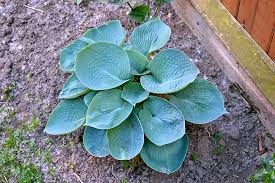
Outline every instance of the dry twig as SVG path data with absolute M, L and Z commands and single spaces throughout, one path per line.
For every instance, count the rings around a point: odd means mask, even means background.
M 261 155 L 265 153 L 266 151 L 265 147 L 264 146 L 264 142 L 262 141 L 264 141 L 261 133 L 259 133 L 258 136 L 258 142 L 259 154 Z
M 5 183 L 8 183 L 8 181 L 6 177 L 4 176 Z
M 80 183 L 83 183 L 79 176 L 75 173 L 72 174 L 77 178 Z
M 30 6 L 26 5 L 24 5 L 24 7 L 37 11 L 42 12 L 40 13 L 44 13 L 44 11 Z

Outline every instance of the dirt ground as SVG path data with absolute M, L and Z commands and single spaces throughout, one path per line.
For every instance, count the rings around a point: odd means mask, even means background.
M 107 20 L 117 19 L 121 20 L 123 25 L 130 32 L 135 24 L 129 20 L 125 14 L 129 7 L 88 2 L 86 1 L 79 6 L 75 5 L 72 0 L 0 0 L 0 87 L 1 91 L 0 116 L 0 148 L 4 146 L 7 153 L 0 157 L 2 161 L 7 162 L 8 155 L 13 155 L 13 161 L 20 170 L 31 165 L 37 168 L 32 173 L 37 173 L 44 182 L 68 182 L 72 183 L 81 182 L 85 183 L 96 182 L 157 182 L 178 182 L 237 183 L 248 182 L 248 178 L 261 164 L 260 157 L 270 155 L 274 150 L 274 142 L 263 127 L 254 110 L 245 100 L 237 89 L 227 78 L 211 57 L 186 25 L 178 17 L 169 5 L 161 10 L 161 18 L 172 28 L 172 37 L 166 47 L 182 49 L 200 69 L 201 76 L 215 82 L 224 95 L 226 108 L 228 113 L 208 125 L 187 125 L 187 131 L 191 142 L 188 155 L 182 167 L 177 172 L 170 175 L 166 175 L 155 172 L 139 161 L 126 161 L 120 162 L 109 157 L 105 158 L 96 158 L 89 155 L 85 150 L 82 144 L 82 129 L 70 135 L 60 136 L 50 136 L 42 132 L 51 111 L 58 102 L 57 97 L 68 75 L 63 73 L 59 68 L 58 62 L 60 49 L 79 36 L 87 29 L 99 25 Z M 14 171 L 11 163 L 5 163 L 1 171 L 12 170 L 0 177 L 0 182 L 16 182 L 20 176 L 19 172 Z M 259 134 L 263 145 L 266 149 L 266 153 L 260 155 L 259 148 Z M 43 13 L 23 6 L 27 5 L 43 10 Z

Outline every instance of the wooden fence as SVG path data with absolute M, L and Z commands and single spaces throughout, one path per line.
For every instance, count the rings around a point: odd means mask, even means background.
M 220 0 L 224 5 L 254 39 L 269 56 L 275 61 L 275 4 L 275 0 Z
M 275 64 L 270 57 L 273 55 L 274 59 L 274 20 L 275 0 L 222 0 L 222 4 L 219 0 L 177 0 L 172 4 L 177 13 L 190 28 L 199 39 L 211 55 L 212 55 L 231 81 L 240 87 L 246 95 L 243 95 L 249 103 L 253 106 L 262 122 L 275 139 Z M 258 45 L 242 27 L 241 24 L 246 28 L 251 35 L 255 37 L 259 43 Z M 224 5 L 232 12 L 227 11 Z M 271 55 L 269 58 L 265 51 Z M 262 44 L 264 49 L 261 49 L 260 44 Z

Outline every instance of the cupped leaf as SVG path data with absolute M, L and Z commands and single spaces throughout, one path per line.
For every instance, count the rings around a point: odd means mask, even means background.
M 75 59 L 76 55 L 80 50 L 89 45 L 90 44 L 80 39 L 76 39 L 68 45 L 63 49 L 61 51 L 60 56 L 60 60 L 59 62 L 61 70 L 62 70 L 65 72 L 72 72 L 74 71 L 74 67 Z
M 140 111 L 139 116 L 140 120 L 146 136 L 150 141 L 159 146 L 165 145 L 175 141 L 181 138 L 185 133 L 185 123 L 184 118 L 182 114 L 179 109 L 172 104 L 166 100 L 159 97 L 151 96 L 143 103 L 143 109 Z
M 143 89 L 139 82 L 130 82 L 125 85 L 124 84 L 123 91 L 121 97 L 133 105 L 134 105 L 143 101 L 149 97 L 149 92 Z
M 162 146 L 158 146 L 146 139 L 143 147 L 140 153 L 141 156 L 143 160 L 148 166 L 157 171 L 163 173 L 169 174 L 174 172 L 180 168 L 186 156 L 188 150 L 189 142 L 187 135 L 184 135 L 183 137 L 174 142 Z
M 224 107 L 224 101 L 223 97 L 221 93 L 216 86 L 215 86 L 209 81 L 199 78 L 198 77 L 195 81 L 182 90 L 176 93 L 171 94 L 170 102 L 177 106 L 183 114 L 186 120 L 192 123 L 199 124 L 204 124 L 214 120 L 223 115 L 226 111 Z
M 86 47 L 80 51 L 77 55 L 75 65 L 75 72 L 77 76 L 81 82 L 83 84 L 87 87 L 93 90 L 105 90 L 117 87 L 128 81 L 130 76 L 130 63 L 126 52 L 120 47 L 110 43 L 95 43 Z
M 136 115 L 132 113 L 125 121 L 118 126 L 108 130 L 107 134 L 109 142 L 109 147 L 111 156 L 119 160 L 129 160 L 138 155 L 142 148 L 144 141 L 144 133 L 142 127 L 138 118 Z
M 140 80 L 141 84 L 144 89 L 153 93 L 161 93 L 159 94 L 176 92 L 186 87 L 190 83 L 194 81 L 197 76 L 199 72 L 198 68 L 194 65 L 184 53 L 178 50 L 174 49 L 169 49 L 162 51 L 154 57 L 147 67 L 147 69 L 151 72 L 150 75 L 141 76 Z
M 97 91 L 92 91 L 88 93 L 84 96 L 84 98 L 83 99 L 86 105 L 87 105 L 88 107 L 91 102 L 93 98 L 97 93 Z
M 141 6 L 137 6 L 132 9 L 131 10 L 129 14 L 129 17 L 137 22 L 142 23 L 147 19 L 150 11 L 149 7 L 146 5 L 139 5 Z
M 118 89 L 112 89 L 110 90 L 102 91 L 96 94 L 93 99 L 88 108 L 86 119 L 86 123 L 85 125 L 93 127 L 99 129 L 109 129 L 119 125 L 121 123 L 131 114 L 133 107 L 130 103 L 121 98 L 122 91 Z
M 146 69 L 146 67 L 149 63 L 148 59 L 145 56 L 138 52 L 134 50 L 126 50 L 127 53 L 129 58 L 130 64 L 130 73 L 133 75 L 143 75 L 149 73 Z
M 74 99 L 61 101 L 55 108 L 52 112 L 49 119 L 45 129 L 44 131 L 49 134 L 56 135 L 65 134 L 70 133 L 74 131 L 84 124 L 86 115 L 87 107 L 82 99 L 78 98 Z
M 158 49 L 162 47 L 166 44 L 169 39 L 171 34 L 171 30 L 170 27 L 160 20 L 160 18 L 158 17 L 141 25 L 134 29 L 134 30 L 130 38 L 130 42 L 131 42 L 133 49 L 134 49 L 140 52 L 145 55 L 149 54 L 149 53 Z
M 83 143 L 86 150 L 92 155 L 98 157 L 105 157 L 109 155 L 109 149 L 108 145 L 107 130 L 97 129 L 92 127 L 86 126 L 84 132 L 83 139 Z
M 120 22 L 121 21 L 115 20 L 113 21 L 107 22 L 107 23 L 100 26 L 99 27 L 90 29 L 85 32 L 83 36 L 84 37 L 88 38 L 96 42 L 101 42 L 112 43 L 118 45 L 119 45 L 123 44 L 126 36 L 126 31 L 122 26 Z
M 75 74 L 72 74 L 65 83 L 62 90 L 61 91 L 59 95 L 59 98 L 66 99 L 70 99 L 75 98 L 84 94 L 90 91 L 90 90 L 81 83 L 78 79 Z

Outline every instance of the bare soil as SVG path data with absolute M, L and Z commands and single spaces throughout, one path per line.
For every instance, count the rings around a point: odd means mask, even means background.
M 269 156 L 274 150 L 274 142 L 264 128 L 258 118 L 255 111 L 242 96 L 239 91 L 227 78 L 197 38 L 193 36 L 192 32 L 176 14 L 170 6 L 161 9 L 161 17 L 172 29 L 172 37 L 167 47 L 180 49 L 185 52 L 200 69 L 200 76 L 207 78 L 215 83 L 224 95 L 226 108 L 228 113 L 208 125 L 187 125 L 187 131 L 191 142 L 188 155 L 182 167 L 177 172 L 170 175 L 166 175 L 155 172 L 139 161 L 121 162 L 110 157 L 104 158 L 96 158 L 89 155 L 85 150 L 82 144 L 83 128 L 70 135 L 60 136 L 50 136 L 42 132 L 51 111 L 58 102 L 57 96 L 68 75 L 63 73 L 59 68 L 59 50 L 81 35 L 86 29 L 97 26 L 108 20 L 119 19 L 129 33 L 136 24 L 128 20 L 126 13 L 129 7 L 95 3 L 86 1 L 79 6 L 75 5 L 72 0 L 0 0 L 0 80 L 1 98 L 0 108 L 7 111 L 11 109 L 15 110 L 15 116 L 9 120 L 3 121 L 3 112 L 0 124 L 1 128 L 0 133 L 2 144 L 9 138 L 9 134 L 5 129 L 10 128 L 14 130 L 21 128 L 22 124 L 30 124 L 31 119 L 37 117 L 41 120 L 35 131 L 24 135 L 24 139 L 33 139 L 38 150 L 50 152 L 50 160 L 46 162 L 41 160 L 42 155 L 35 152 L 28 147 L 22 146 L 29 150 L 17 155 L 20 163 L 34 163 L 41 173 L 43 182 L 82 182 L 86 183 L 95 182 L 158 182 L 178 182 L 237 183 L 248 182 L 248 177 L 261 165 L 260 156 Z M 259 152 L 259 135 L 263 137 L 261 141 L 266 151 L 263 155 Z M 24 4 L 44 11 L 38 11 L 25 7 Z M 8 182 L 17 182 L 14 178 L 10 177 Z M 6 92 L 9 85 L 10 93 Z

